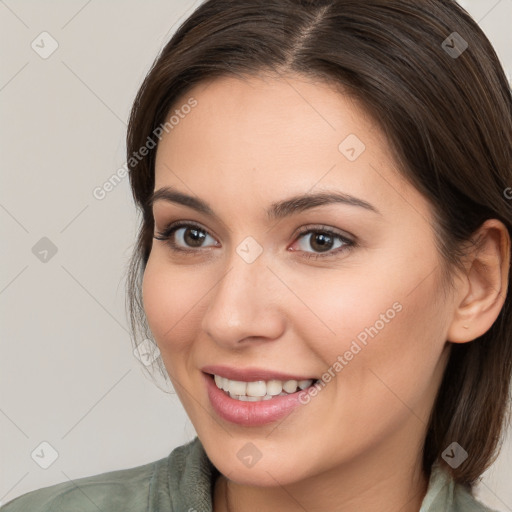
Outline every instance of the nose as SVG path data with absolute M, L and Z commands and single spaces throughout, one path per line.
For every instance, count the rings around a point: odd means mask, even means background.
M 202 330 L 218 344 L 227 349 L 234 349 L 244 347 L 250 341 L 274 340 L 281 336 L 285 327 L 285 315 L 282 301 L 287 299 L 286 287 L 267 266 L 268 260 L 261 254 L 253 263 L 248 263 L 234 251 L 224 274 L 208 295 L 209 303 L 202 320 Z

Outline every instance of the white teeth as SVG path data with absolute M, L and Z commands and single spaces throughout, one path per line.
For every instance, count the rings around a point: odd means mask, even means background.
M 311 386 L 314 381 L 310 379 L 306 380 L 292 380 L 284 381 L 276 380 L 247 382 L 230 380 L 214 374 L 214 380 L 218 388 L 223 390 L 228 393 L 230 397 L 243 401 L 255 401 L 268 400 L 276 396 L 285 396 L 291 393 L 295 393 L 299 387 L 300 391 Z
M 247 385 L 246 395 L 254 397 L 263 397 L 267 394 L 266 389 L 266 385 L 265 381 L 258 381 L 254 382 L 248 382 Z M 237 393 L 240 394 L 240 395 L 245 393 Z
M 246 393 L 247 382 L 238 381 L 228 381 L 228 390 L 231 395 L 245 395 Z
M 214 379 L 216 384 L 219 389 L 221 389 L 223 388 L 222 383 L 223 385 L 223 377 L 217 376 L 219 375 L 214 375 Z
M 292 393 L 296 392 L 298 382 L 295 380 L 288 380 L 290 381 L 286 381 L 283 386 L 283 390 L 288 393 Z
M 267 394 L 274 396 L 279 395 L 282 391 L 283 387 L 282 386 L 282 382 L 278 380 L 271 380 L 266 383 Z
M 241 401 L 257 401 L 260 400 L 256 397 L 249 396 L 243 395 L 231 395 L 230 393 L 231 398 L 235 398 Z
M 299 382 L 298 380 L 298 385 L 301 390 L 308 388 L 312 384 L 312 380 L 300 380 Z

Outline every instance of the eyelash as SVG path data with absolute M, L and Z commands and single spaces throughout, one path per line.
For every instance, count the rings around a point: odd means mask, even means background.
M 317 259 L 334 257 L 357 246 L 356 242 L 347 238 L 336 232 L 324 227 L 310 227 L 302 230 L 297 234 L 297 238 L 312 233 L 317 233 L 326 234 L 343 242 L 344 246 L 338 248 L 325 253 L 309 253 L 307 251 L 303 257 L 309 259 Z M 184 253 L 197 253 L 199 249 L 185 249 L 178 247 L 172 239 L 172 235 L 179 229 L 183 227 L 187 227 L 194 228 L 211 236 L 207 231 L 199 225 L 191 222 L 178 221 L 169 225 L 161 232 L 157 232 L 157 236 L 153 236 L 157 240 L 163 241 L 174 251 Z

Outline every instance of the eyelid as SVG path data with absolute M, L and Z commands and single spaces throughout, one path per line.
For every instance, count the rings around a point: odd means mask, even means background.
M 348 233 L 337 228 L 331 227 L 327 225 L 321 224 L 315 224 L 300 228 L 299 227 L 299 231 L 293 236 L 301 236 L 308 233 L 313 232 L 326 232 L 340 237 L 346 240 L 346 241 L 355 242 L 356 237 Z
M 314 259 L 325 259 L 337 257 L 338 254 L 354 248 L 359 245 L 356 236 L 347 233 L 336 228 L 321 224 L 317 224 L 301 227 L 294 235 L 294 244 L 303 236 L 312 233 L 318 232 L 331 235 L 338 238 L 343 241 L 343 246 L 323 253 L 304 251 L 292 251 L 295 252 L 302 252 L 306 254 L 305 258 Z M 170 249 L 177 253 L 187 253 L 196 255 L 201 253 L 203 248 L 183 248 L 178 246 L 170 240 L 176 231 L 182 228 L 186 228 L 191 227 L 203 232 L 215 239 L 218 243 L 216 236 L 212 235 L 209 230 L 196 221 L 188 220 L 180 220 L 170 222 L 160 231 L 153 238 L 163 241 L 172 248 Z M 208 246 L 203 249 L 207 249 L 213 246 Z
M 306 235 L 314 233 L 320 233 L 327 234 L 342 241 L 343 246 L 323 252 L 298 251 L 304 253 L 303 257 L 307 259 L 326 260 L 338 258 L 344 253 L 359 246 L 357 239 L 352 235 L 346 234 L 340 230 L 326 225 L 313 225 L 300 228 L 299 232 L 295 235 L 293 245 Z
M 201 248 L 197 249 L 191 248 L 176 248 L 170 239 L 177 230 L 184 228 L 194 228 L 200 231 L 205 232 L 207 236 L 214 238 L 218 244 L 216 236 L 212 235 L 209 230 L 205 228 L 200 224 L 194 221 L 186 220 L 180 220 L 178 221 L 169 222 L 161 231 L 157 231 L 157 236 L 153 236 L 153 238 L 166 242 L 175 252 L 183 252 L 198 253 Z
M 218 240 L 219 237 L 211 230 L 206 228 L 200 223 L 196 221 L 188 219 L 181 219 L 176 221 L 164 222 L 164 228 L 160 230 L 158 234 L 164 235 L 169 232 L 173 229 L 178 229 L 184 227 L 193 227 L 201 231 L 203 231 L 207 234 Z M 156 220 L 154 226 L 156 231 Z
M 348 241 L 355 242 L 357 237 L 345 231 L 323 224 L 312 224 L 299 228 L 293 236 L 295 237 L 309 233 L 311 231 L 317 231 L 328 232 L 344 238 Z M 168 232 L 172 228 L 192 226 L 205 232 L 215 238 L 219 238 L 211 230 L 206 228 L 200 223 L 196 221 L 185 219 L 182 219 L 165 223 L 160 233 Z M 155 229 L 156 227 L 156 220 L 155 222 Z

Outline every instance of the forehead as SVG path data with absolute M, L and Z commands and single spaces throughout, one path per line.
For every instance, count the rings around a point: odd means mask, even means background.
M 197 85 L 176 101 L 169 115 L 179 115 L 179 122 L 163 136 L 158 146 L 155 169 L 155 189 L 170 185 L 202 195 L 199 190 L 223 190 L 227 196 L 254 198 L 271 197 L 282 200 L 284 191 L 289 195 L 322 189 L 336 189 L 378 203 L 387 202 L 389 207 L 396 208 L 400 202 L 424 203 L 417 206 L 429 210 L 426 201 L 399 174 L 390 153 L 388 143 L 378 125 L 355 100 L 330 84 L 296 76 L 272 78 L 262 76 L 243 79 L 236 77 L 221 77 Z M 195 108 L 179 110 L 192 98 L 196 103 Z
M 373 147 L 386 145 L 375 123 L 351 97 L 342 94 L 332 85 L 298 76 L 288 76 L 277 79 L 262 75 L 243 78 L 233 77 L 222 77 L 199 84 L 175 102 L 170 115 L 180 112 L 192 97 L 198 103 L 188 114 L 180 116 L 179 123 L 174 125 L 163 145 L 172 147 L 183 144 L 200 146 L 203 151 L 234 152 L 234 147 L 225 145 L 231 143 L 244 149 L 246 159 L 257 156 L 261 159 L 265 156 L 258 151 L 263 145 L 268 151 L 273 150 L 272 157 L 290 158 L 300 152 L 317 157 L 317 153 L 328 151 L 339 157 L 339 143 L 352 133 Z M 291 149 L 293 154 L 285 153 Z

